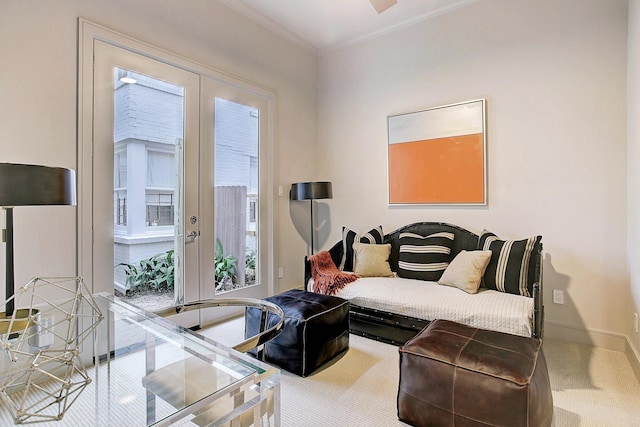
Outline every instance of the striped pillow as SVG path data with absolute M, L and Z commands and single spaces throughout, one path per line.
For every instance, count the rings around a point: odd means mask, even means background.
M 416 279 L 428 281 L 438 281 L 449 264 L 451 251 L 454 239 L 454 234 L 449 232 L 438 232 L 425 237 L 412 233 L 401 233 L 399 237 L 398 271 L 397 272 L 399 277 Z
M 482 280 L 482 286 L 507 293 L 531 297 L 533 292 L 533 284 L 535 280 L 535 264 L 536 260 L 533 254 L 541 240 L 541 236 L 535 236 L 521 240 L 501 240 L 493 233 L 484 230 L 479 238 L 478 249 L 492 251 L 492 255 Z
M 342 228 L 343 254 L 339 269 L 343 271 L 353 271 L 354 257 L 353 244 L 357 242 L 359 243 L 378 244 L 382 244 L 384 238 L 382 226 L 378 226 L 367 233 L 363 235 L 359 235 L 353 231 L 345 227 Z

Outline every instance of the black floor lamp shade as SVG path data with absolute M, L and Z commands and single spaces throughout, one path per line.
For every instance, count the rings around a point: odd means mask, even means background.
M 75 171 L 63 168 L 24 164 L 0 163 L 0 206 L 4 207 L 6 224 L 5 238 L 6 244 L 6 291 L 5 296 L 8 301 L 14 294 L 13 230 L 13 207 L 20 206 L 53 205 L 76 205 L 76 182 Z M 6 313 L 7 318 L 12 315 L 14 306 L 13 300 L 7 302 Z
M 17 206 L 50 205 L 76 205 L 75 179 L 75 171 L 63 168 L 23 164 L 0 163 L 0 206 L 8 207 Z
M 311 237 L 310 241 L 311 245 L 311 254 L 314 254 L 314 232 L 313 209 L 313 199 L 332 199 L 332 183 L 324 181 L 322 182 L 305 182 L 292 184 L 292 187 L 290 193 L 290 199 L 295 201 L 306 200 L 310 200 L 310 211 L 311 215 L 310 219 L 311 225 Z
M 332 199 L 332 182 L 303 182 L 292 184 L 291 195 L 291 200 L 302 200 L 325 199 Z

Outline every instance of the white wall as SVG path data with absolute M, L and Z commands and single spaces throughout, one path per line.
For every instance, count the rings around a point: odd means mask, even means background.
M 63 2 L 6 0 L 0 3 L 0 161 L 76 167 L 76 31 L 80 16 L 277 92 L 274 183 L 287 193 L 291 182 L 326 179 L 334 182 L 334 199 L 320 203 L 318 217 L 324 231 L 315 242 L 326 248 L 338 240 L 341 225 L 364 230 L 381 223 L 388 232 L 411 221 L 448 221 L 479 232 L 486 227 L 509 239 L 542 233 L 545 247 L 545 300 L 548 324 L 593 331 L 631 335 L 631 314 L 640 308 L 640 245 L 633 238 L 639 231 L 640 193 L 634 168 L 628 167 L 628 211 L 625 108 L 627 37 L 626 0 L 564 0 L 560 1 L 486 0 L 401 31 L 336 51 L 317 59 L 311 50 L 285 41 L 215 2 L 159 0 L 67 0 Z M 386 159 L 386 115 L 481 97 L 488 100 L 489 205 L 485 208 L 387 207 Z M 75 274 L 76 209 L 64 207 L 16 208 L 16 283 L 24 283 L 33 275 L 64 276 Z M 300 284 L 309 203 L 290 203 L 285 197 L 277 199 L 276 246 L 285 277 L 279 284 L 280 291 Z M 639 114 L 638 78 L 640 47 L 637 30 L 629 33 L 629 117 Z M 640 127 L 629 119 L 629 164 L 640 161 Z M 565 305 L 551 304 L 551 289 L 566 290 Z M 631 0 L 630 23 L 640 24 L 639 0 Z M 627 268 L 627 215 L 630 240 Z M 0 245 L 0 257 L 4 259 L 4 245 Z
M 628 154 L 627 158 L 628 176 L 628 257 L 632 298 L 630 298 L 632 313 L 640 313 L 640 166 L 640 39 L 640 0 L 629 0 L 629 19 L 628 26 L 629 30 L 628 45 L 628 85 L 627 94 L 628 110 L 627 114 L 628 126 Z M 629 323 L 629 334 L 638 354 L 640 354 L 640 336 L 634 331 L 631 323 Z
M 284 40 L 215 1 L 135 0 L 69 0 L 52 2 L 48 0 L 2 0 L 0 7 L 0 161 L 32 163 L 77 168 L 76 114 L 77 78 L 77 18 L 81 17 L 276 92 L 276 114 L 274 183 L 291 183 L 295 176 L 314 167 L 313 153 L 305 147 L 315 145 L 316 119 L 317 58 L 313 49 Z M 15 208 L 16 285 L 21 285 L 34 275 L 55 276 L 74 276 L 76 269 L 76 210 L 69 207 Z M 285 197 L 276 200 L 276 257 L 287 272 L 298 268 L 305 250 L 287 215 L 289 202 Z M 0 257 L 4 258 L 4 245 L 0 245 Z M 283 247 L 299 249 L 283 251 Z M 0 262 L 0 269 L 4 270 L 4 262 Z
M 319 64 L 318 151 L 323 177 L 333 181 L 334 199 L 329 202 L 332 227 L 325 249 L 338 240 L 342 224 L 363 231 L 381 223 L 386 233 L 413 221 L 443 221 L 463 226 L 479 234 L 484 227 L 505 238 L 523 238 L 535 234 L 543 235 L 545 295 L 547 334 L 552 335 L 556 329 L 601 331 L 614 334 L 627 334 L 631 323 L 626 253 L 626 108 L 627 0 L 545 0 L 533 2 L 524 0 L 485 0 L 405 29 L 321 56 Z M 386 116 L 476 98 L 487 98 L 489 195 L 488 207 L 387 207 L 387 161 Z M 565 305 L 551 303 L 552 289 L 565 290 Z

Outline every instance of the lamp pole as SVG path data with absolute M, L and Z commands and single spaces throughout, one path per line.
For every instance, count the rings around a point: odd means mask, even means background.
M 311 255 L 314 255 L 314 227 L 313 208 L 313 198 L 311 198 L 310 201 L 310 213 L 311 213 L 310 217 L 311 225 L 310 224 L 311 232 Z
M 5 295 L 7 299 L 14 294 L 14 256 L 13 233 L 13 207 L 4 207 L 5 213 L 5 234 L 3 239 L 6 243 L 6 255 L 5 278 Z M 6 304 L 6 317 L 12 316 L 14 309 L 14 299 L 9 299 Z

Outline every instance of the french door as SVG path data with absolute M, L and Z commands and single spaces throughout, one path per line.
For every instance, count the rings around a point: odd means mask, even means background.
M 212 272 L 205 273 L 215 278 L 214 286 L 204 285 L 201 290 L 205 298 L 210 298 L 214 295 L 225 297 L 244 297 L 263 298 L 268 295 L 270 278 L 273 274 L 273 251 L 269 243 L 273 240 L 271 222 L 271 207 L 270 174 L 270 151 L 267 143 L 270 131 L 269 114 L 269 99 L 246 90 L 241 90 L 218 79 L 206 76 L 202 80 L 201 107 L 205 118 L 202 122 L 201 132 L 205 150 L 204 157 L 214 159 L 212 164 L 202 166 L 210 169 L 200 175 L 207 177 L 214 186 L 207 185 L 201 199 L 203 204 L 214 208 L 212 215 L 213 227 L 202 228 L 203 241 L 214 241 L 215 261 Z M 214 322 L 216 314 L 210 311 L 201 314 L 203 324 Z M 228 260 L 235 266 L 231 279 L 224 278 Z
M 147 277 L 140 272 L 150 259 L 157 263 L 153 284 L 163 287 L 170 283 L 161 280 L 170 269 L 173 292 L 170 304 L 175 304 L 222 296 L 263 297 L 273 292 L 273 217 L 270 142 L 271 125 L 270 96 L 218 78 L 200 70 L 140 53 L 140 48 L 126 48 L 103 37 L 83 37 L 81 75 L 80 138 L 79 271 L 91 284 L 94 292 L 126 291 Z M 231 313 L 223 310 L 205 313 L 187 313 L 176 320 L 187 326 L 202 325 Z
M 97 40 L 94 45 L 93 160 L 93 289 L 111 293 L 119 287 L 123 293 L 139 287 L 153 288 L 149 281 L 158 279 L 160 275 L 148 262 L 162 256 L 166 257 L 172 271 L 165 271 L 165 275 L 172 274 L 173 297 L 167 304 L 177 304 L 199 299 L 199 286 L 187 285 L 199 283 L 199 247 L 188 239 L 185 218 L 193 217 L 198 221 L 199 139 L 199 75 Z M 180 321 L 197 324 L 197 316 L 190 314 Z

